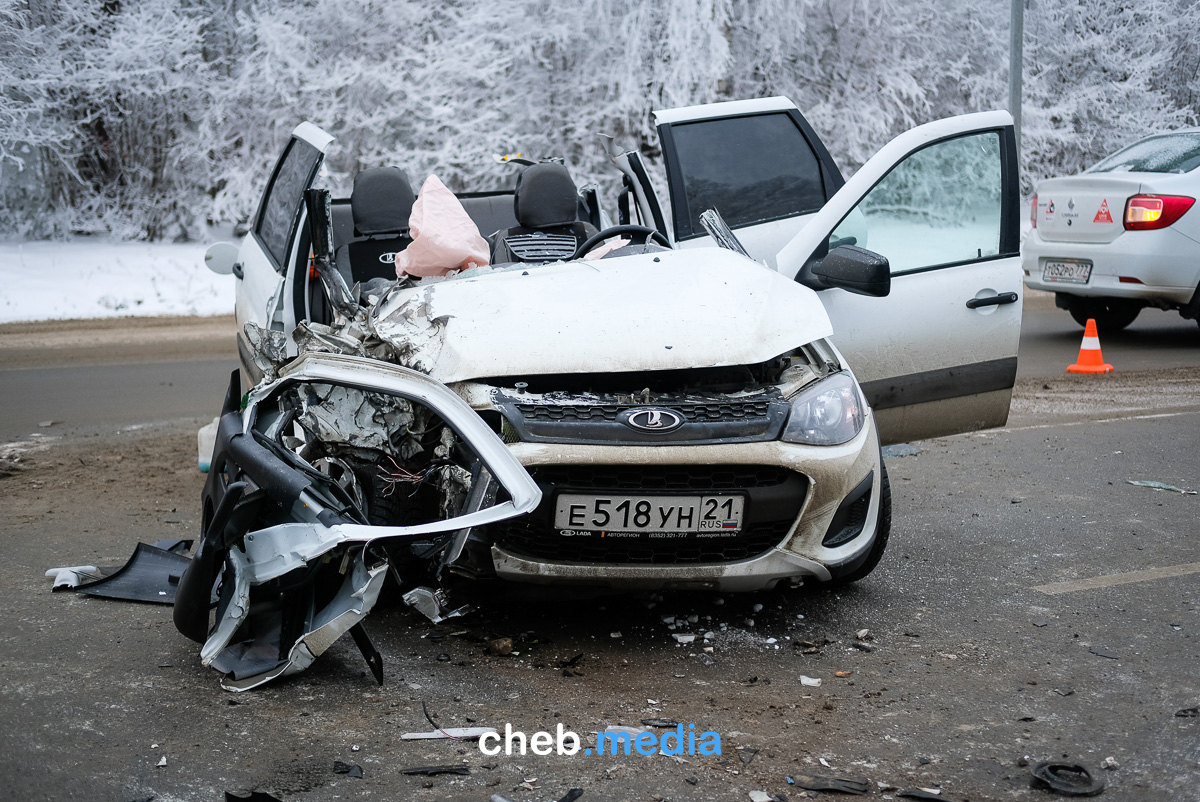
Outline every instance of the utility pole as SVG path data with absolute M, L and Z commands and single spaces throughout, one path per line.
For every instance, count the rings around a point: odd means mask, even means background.
M 1022 76 L 1023 52 L 1023 22 L 1024 0 L 1011 0 L 1010 43 L 1009 82 L 1009 109 L 1013 118 L 1017 152 L 1020 154 L 1021 140 Z

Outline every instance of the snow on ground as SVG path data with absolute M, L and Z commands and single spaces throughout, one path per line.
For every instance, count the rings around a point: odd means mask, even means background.
M 61 242 L 0 241 L 0 323 L 57 319 L 138 316 L 208 316 L 233 313 L 235 278 L 213 274 L 203 265 L 204 244 L 118 242 L 97 238 L 82 238 Z

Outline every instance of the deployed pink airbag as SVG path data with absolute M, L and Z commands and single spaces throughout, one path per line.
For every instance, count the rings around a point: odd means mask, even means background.
M 423 184 L 413 205 L 409 220 L 413 240 L 406 249 L 397 254 L 395 264 L 398 277 L 402 278 L 405 274 L 415 276 L 444 276 L 454 271 L 488 264 L 490 249 L 477 227 L 453 193 L 434 175 L 430 175 Z

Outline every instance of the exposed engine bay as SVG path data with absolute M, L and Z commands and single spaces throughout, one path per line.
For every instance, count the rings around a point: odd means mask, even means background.
M 419 583 L 436 583 L 440 571 L 457 556 L 472 528 L 516 515 L 536 506 L 540 491 L 482 419 L 452 392 L 416 372 L 356 356 L 306 355 L 285 367 L 277 379 L 252 391 L 239 411 L 236 373 L 222 415 L 204 499 L 204 538 L 178 588 L 174 617 L 180 632 L 202 643 L 201 661 L 225 674 L 224 687 L 242 691 L 278 676 L 299 672 L 348 631 L 381 681 L 380 658 L 359 622 L 375 605 L 389 569 L 415 594 L 408 601 L 434 619 L 450 614 L 437 592 Z M 215 624 L 209 621 L 209 593 L 218 586 Z

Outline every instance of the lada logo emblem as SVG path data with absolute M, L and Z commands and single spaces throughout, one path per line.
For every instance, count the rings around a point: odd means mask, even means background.
M 396 252 L 386 252 L 379 255 L 379 262 L 386 264 L 392 264 L 395 262 L 397 254 Z
M 659 433 L 664 433 L 673 431 L 683 425 L 684 419 L 681 415 L 669 409 L 657 408 L 640 408 L 621 414 L 620 419 L 625 425 L 638 430 Z

